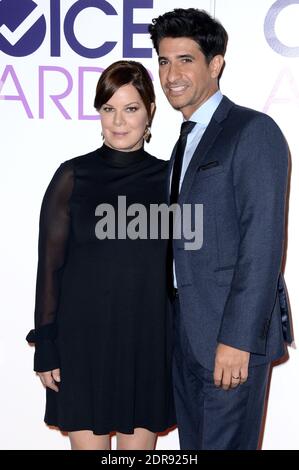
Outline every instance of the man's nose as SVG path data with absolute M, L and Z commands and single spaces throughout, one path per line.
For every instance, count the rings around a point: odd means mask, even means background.
M 168 69 L 167 78 L 168 82 L 171 83 L 172 83 L 178 80 L 179 79 L 181 74 L 180 73 L 179 67 L 175 64 L 170 64 Z

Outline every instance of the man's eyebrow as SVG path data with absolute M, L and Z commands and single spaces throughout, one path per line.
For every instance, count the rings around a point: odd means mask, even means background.
M 191 54 L 180 54 L 182 55 L 178 55 L 176 58 L 180 59 L 184 58 L 188 58 L 195 59 L 195 57 Z
M 177 59 L 189 58 L 194 60 L 196 58 L 191 54 L 181 54 L 174 57 Z M 159 56 L 158 59 L 158 61 L 164 60 L 168 60 L 168 58 L 163 56 Z

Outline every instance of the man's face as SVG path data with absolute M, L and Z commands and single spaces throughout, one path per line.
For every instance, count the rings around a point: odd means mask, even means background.
M 189 119 L 193 112 L 197 109 L 211 96 L 218 90 L 218 76 L 221 70 L 223 63 L 223 57 L 218 55 L 213 58 L 208 66 L 205 57 L 199 48 L 198 44 L 192 39 L 184 37 L 176 38 L 167 37 L 161 40 L 159 46 L 159 74 L 162 87 L 167 99 L 174 108 L 181 111 L 186 119 Z

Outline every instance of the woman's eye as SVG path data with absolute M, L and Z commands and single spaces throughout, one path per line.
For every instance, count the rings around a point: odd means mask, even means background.
M 165 60 L 160 60 L 159 62 L 159 66 L 162 66 L 167 64 L 167 61 Z
M 191 63 L 192 61 L 192 59 L 190 58 L 186 58 L 182 59 L 182 62 L 187 63 Z
M 126 108 L 127 111 L 131 113 L 131 112 L 135 112 L 139 109 L 136 107 L 130 107 Z
M 107 107 L 103 107 L 103 111 L 106 112 L 110 112 L 114 109 L 113 108 Z

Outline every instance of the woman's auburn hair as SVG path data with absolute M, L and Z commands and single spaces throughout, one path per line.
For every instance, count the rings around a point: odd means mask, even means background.
M 152 116 L 152 111 L 151 107 L 152 103 L 155 103 L 155 94 L 152 80 L 147 70 L 141 63 L 134 61 L 129 61 L 121 60 L 111 64 L 102 74 L 97 84 L 94 105 L 98 112 L 102 106 L 109 101 L 109 100 L 120 87 L 130 84 L 134 86 L 138 92 L 143 102 L 147 112 L 149 120 L 149 124 L 151 124 Z

